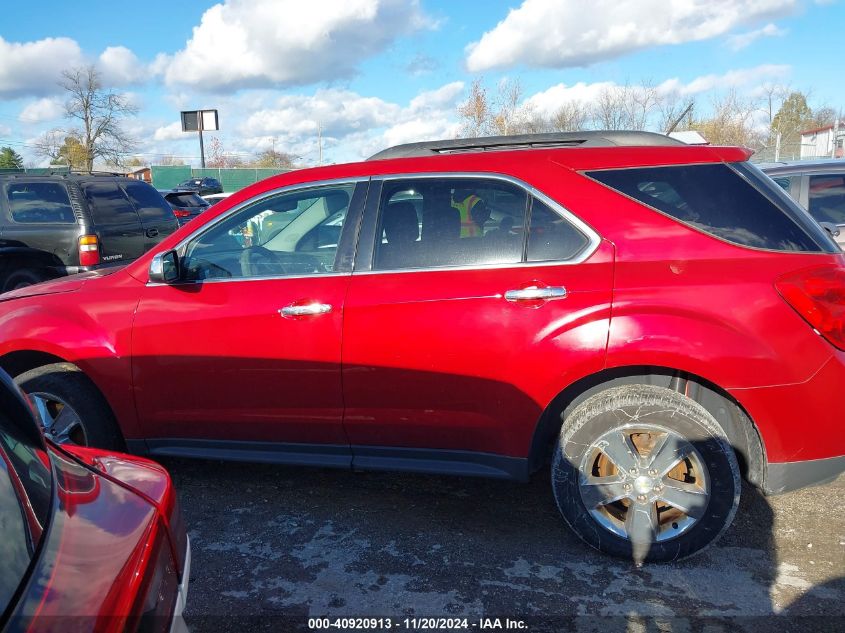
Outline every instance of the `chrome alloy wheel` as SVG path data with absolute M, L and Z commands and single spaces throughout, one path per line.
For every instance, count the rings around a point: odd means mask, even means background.
M 54 395 L 41 392 L 35 392 L 28 394 L 40 417 L 45 437 L 58 444 L 74 444 L 84 446 L 88 445 L 88 439 L 80 417 L 74 409 L 62 399 Z
M 579 489 L 582 501 L 596 521 L 607 530 L 634 543 L 643 544 L 669 540 L 687 531 L 704 516 L 710 498 L 710 487 L 707 469 L 701 456 L 694 446 L 680 435 L 661 426 L 637 424 L 618 427 L 599 437 L 586 452 L 579 469 Z

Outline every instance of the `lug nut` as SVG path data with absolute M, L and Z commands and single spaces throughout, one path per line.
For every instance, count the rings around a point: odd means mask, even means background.
M 658 474 L 656 469 L 653 469 L 649 470 L 649 475 L 653 476 L 657 476 L 657 474 Z
M 638 495 L 637 497 L 637 501 L 641 502 L 645 502 L 646 500 L 646 496 L 644 495 Z
M 637 470 L 636 468 L 632 468 L 628 471 L 633 475 L 636 475 L 638 471 Z
M 629 491 L 632 489 L 632 485 L 627 483 L 623 485 L 623 487 L 625 491 Z

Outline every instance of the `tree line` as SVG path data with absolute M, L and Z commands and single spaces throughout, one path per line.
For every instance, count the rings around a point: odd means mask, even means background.
M 758 97 L 743 96 L 733 89 L 705 97 L 685 98 L 677 92 L 662 89 L 648 82 L 637 85 L 626 84 L 603 87 L 592 100 L 565 99 L 551 114 L 539 112 L 529 100 L 524 100 L 520 80 L 506 80 L 499 83 L 495 92 L 491 95 L 480 78 L 470 84 L 467 97 L 457 108 L 461 125 L 460 136 L 466 137 L 591 130 L 648 130 L 662 133 L 691 130 L 697 131 L 712 144 L 746 146 L 769 158 L 778 143 L 781 156 L 787 158 L 799 158 L 802 131 L 834 124 L 841 114 L 828 105 L 811 108 L 808 94 L 781 84 L 767 84 Z

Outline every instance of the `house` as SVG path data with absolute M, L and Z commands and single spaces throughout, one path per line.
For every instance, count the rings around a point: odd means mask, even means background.
M 837 158 L 845 156 L 845 121 L 837 121 L 833 124 L 801 132 L 800 159 L 823 158 Z
M 141 180 L 147 183 L 151 183 L 152 179 L 151 172 L 151 167 L 147 166 L 148 167 L 141 167 L 134 170 L 131 173 L 127 174 L 130 178 Z

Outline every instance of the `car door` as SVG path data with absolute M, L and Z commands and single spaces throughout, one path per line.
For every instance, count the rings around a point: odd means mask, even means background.
M 133 327 L 133 377 L 140 422 L 153 453 L 242 456 L 292 463 L 349 464 L 348 443 L 343 432 L 340 357 L 344 298 L 350 278 L 352 248 L 366 190 L 367 181 L 343 181 L 312 187 L 295 187 L 252 199 L 197 231 L 179 248 L 181 276 L 175 284 L 149 284 L 142 295 Z M 343 216 L 341 240 L 313 251 L 297 247 L 310 230 Z M 295 217 L 280 230 L 261 233 L 262 220 L 282 211 Z
M 373 180 L 355 266 L 345 306 L 343 364 L 346 431 L 352 445 L 355 466 L 375 468 L 392 467 L 509 476 L 525 468 L 524 460 L 540 415 L 570 375 L 583 375 L 603 367 L 609 318 L 613 260 L 612 247 L 553 200 L 517 181 L 505 178 L 456 175 Z

